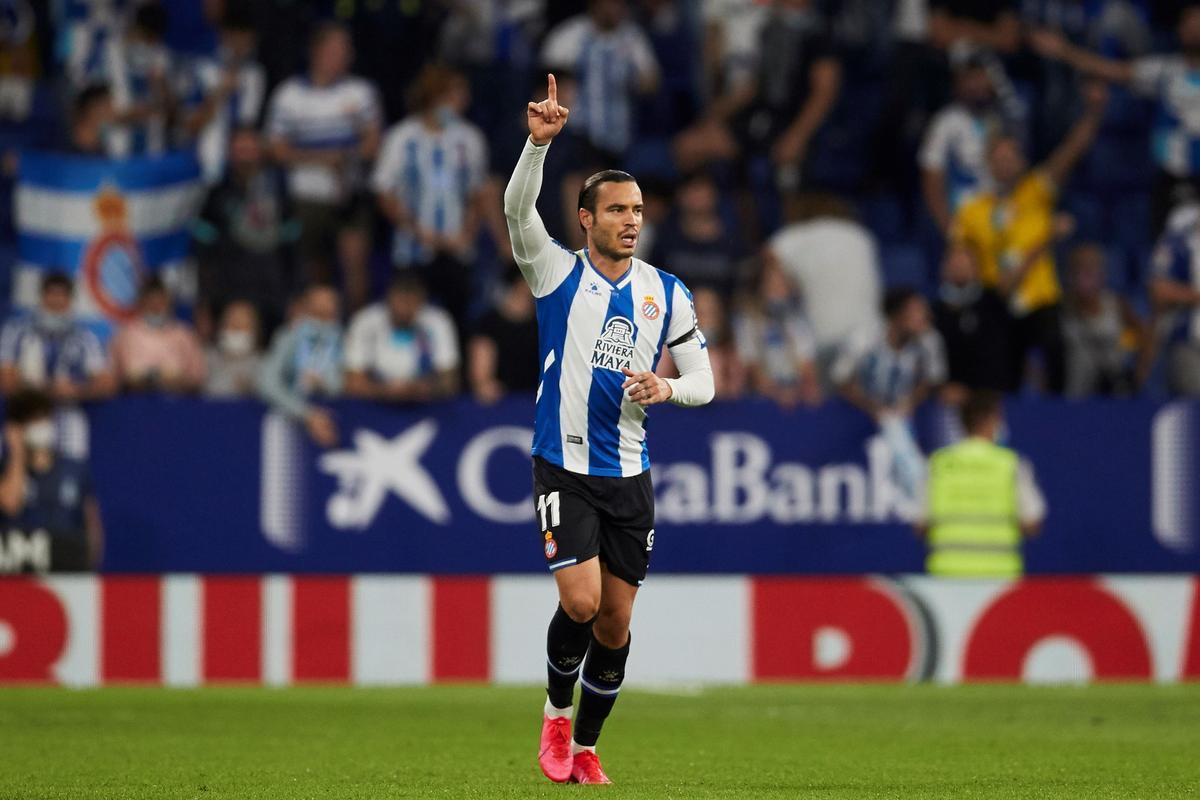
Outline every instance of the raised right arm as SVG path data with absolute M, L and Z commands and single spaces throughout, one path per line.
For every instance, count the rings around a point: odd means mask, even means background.
M 557 105 L 557 92 L 555 78 L 550 74 L 548 99 L 539 103 L 528 103 L 528 119 L 530 134 L 504 194 L 504 208 L 515 260 L 536 297 L 541 297 L 553 291 L 574 266 L 575 256 L 563 247 L 552 241 L 536 209 L 536 202 L 541 187 L 543 165 L 549 143 L 565 124 L 569 110 Z

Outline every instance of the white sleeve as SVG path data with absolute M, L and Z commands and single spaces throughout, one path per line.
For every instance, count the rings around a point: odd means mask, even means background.
M 441 309 L 437 309 L 435 314 L 430 315 L 428 322 L 428 329 L 431 339 L 432 350 L 431 357 L 432 363 L 436 371 L 441 372 L 456 369 L 460 362 L 460 356 L 457 335 L 451 317 Z
M 369 370 L 371 366 L 371 348 L 370 313 L 373 309 L 367 308 L 357 314 L 351 321 L 344 341 L 344 368 L 348 371 L 356 372 Z
M 699 328 L 691 295 L 681 282 L 676 282 L 671 315 L 668 320 L 667 345 L 670 354 L 679 372 L 681 377 L 665 379 L 672 389 L 671 403 L 687 407 L 705 405 L 713 399 L 715 392 L 714 380 L 706 340 Z
M 1046 512 L 1046 504 L 1043 496 L 1036 482 L 1032 466 L 1026 459 L 1021 459 L 1018 465 L 1016 489 L 1017 495 L 1018 519 L 1023 524 L 1038 524 L 1044 519 Z
M 373 83 L 364 79 L 361 83 L 361 103 L 357 111 L 358 120 L 360 127 L 381 127 L 383 118 L 382 110 L 378 92 Z
M 945 113 L 938 113 L 930 124 L 922 141 L 918 157 L 919 166 L 924 170 L 945 171 L 948 163 L 952 138 L 952 117 Z
M 1131 60 L 1132 76 L 1131 87 L 1136 93 L 1144 95 L 1155 95 L 1159 94 L 1170 64 L 1170 58 L 1159 55 L 1152 55 Z
M 543 297 L 557 288 L 573 269 L 576 261 L 576 255 L 551 239 L 536 209 L 536 201 L 541 188 L 543 163 L 549 145 L 538 146 L 528 139 L 504 194 L 504 208 L 515 259 L 535 297 Z
M 401 155 L 403 148 L 398 128 L 394 128 L 385 136 L 370 178 L 370 187 L 375 193 L 386 194 L 392 192 L 396 185 L 395 176 L 399 174 Z

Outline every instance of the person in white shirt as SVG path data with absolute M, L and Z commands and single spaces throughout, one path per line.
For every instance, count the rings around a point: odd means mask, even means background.
M 905 497 L 914 501 L 920 497 L 925 475 L 925 460 L 912 431 L 912 413 L 947 379 L 944 346 L 939 333 L 931 327 L 929 303 L 911 288 L 897 287 L 888 291 L 883 302 L 885 325 L 858 330 L 848 341 L 832 367 L 832 376 L 844 399 L 868 415 L 878 424 L 881 434 L 891 450 L 893 478 Z
M 210 185 L 218 183 L 224 176 L 232 133 L 235 129 L 257 125 L 263 106 L 266 88 L 266 73 L 254 58 L 257 38 L 254 26 L 243 5 L 227 4 L 220 23 L 218 52 L 213 57 L 198 59 L 191 69 L 183 95 L 185 110 L 183 117 L 184 132 L 190 140 L 194 136 L 205 179 Z
M 347 305 L 353 310 L 366 303 L 369 287 L 367 264 L 370 246 L 371 211 L 369 198 L 363 193 L 364 165 L 374 158 L 380 142 L 382 114 L 376 89 L 368 80 L 347 74 L 354 55 L 349 33 L 337 24 L 324 24 L 316 30 L 311 42 L 309 75 L 290 77 L 275 90 L 270 100 L 266 128 L 274 156 L 288 171 L 288 184 L 302 228 L 299 247 L 306 282 L 329 280 L 334 256 L 343 268 Z
M 803 300 L 803 311 L 815 339 L 818 367 L 826 374 L 833 359 L 854 331 L 878 327 L 881 287 L 878 248 L 870 232 L 855 220 L 848 204 L 833 196 L 812 194 L 792 198 L 788 203 L 788 216 L 791 221 L 769 240 L 763 250 L 764 261 L 776 263 L 796 286 Z
M 457 392 L 460 360 L 459 344 L 453 321 L 447 312 L 428 303 L 424 287 L 414 272 L 404 271 L 395 275 L 384 301 L 365 308 L 353 317 L 348 330 L 345 351 L 345 393 L 349 396 L 391 402 L 424 402 L 448 397 Z
M 381 211 L 394 228 L 392 259 L 397 268 L 417 268 L 432 296 L 462 325 L 473 293 L 471 268 L 483 213 L 488 159 L 487 143 L 481 131 L 462 116 L 469 102 L 469 89 L 462 75 L 438 65 L 425 67 L 411 91 L 412 114 L 388 130 L 370 181 Z
M 636 23 L 628 19 L 625 0 L 590 0 L 587 13 L 568 19 L 550 31 L 543 46 L 542 61 L 547 68 L 573 75 L 575 81 L 574 128 L 594 150 L 592 154 L 605 162 L 597 166 L 613 167 L 630 145 L 634 132 L 634 105 L 636 94 L 652 94 L 659 82 L 659 68 L 648 38 Z
M 959 65 L 954 76 L 955 100 L 937 113 L 932 119 L 926 131 L 918 157 L 921 171 L 923 196 L 927 207 L 939 230 L 945 233 L 949 228 L 954 214 L 963 203 L 980 191 L 990 188 L 991 182 L 986 156 L 988 136 L 1001 125 L 993 83 L 985 63 L 979 58 L 969 58 Z

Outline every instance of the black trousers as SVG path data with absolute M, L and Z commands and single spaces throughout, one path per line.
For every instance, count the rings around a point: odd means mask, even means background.
M 1064 391 L 1066 378 L 1066 349 L 1063 335 L 1061 305 L 1057 303 L 1041 307 L 1015 320 L 1014 374 L 1014 385 L 1021 385 L 1029 356 L 1035 351 L 1039 352 L 1044 371 L 1045 391 L 1059 396 Z

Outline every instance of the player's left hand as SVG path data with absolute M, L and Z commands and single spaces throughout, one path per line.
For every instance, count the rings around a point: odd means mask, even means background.
M 635 372 L 628 368 L 623 368 L 622 371 L 627 377 L 621 387 L 627 391 L 630 400 L 643 406 L 647 406 L 668 401 L 673 393 L 670 384 L 664 379 L 652 372 Z

